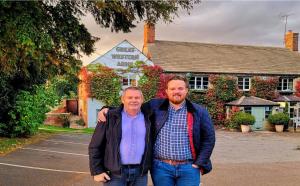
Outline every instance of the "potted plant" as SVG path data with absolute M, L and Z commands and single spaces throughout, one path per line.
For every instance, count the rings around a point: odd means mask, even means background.
M 239 112 L 235 113 L 232 117 L 232 122 L 236 124 L 236 125 L 241 127 L 241 131 L 244 133 L 248 133 L 250 130 L 250 125 L 253 125 L 255 122 L 255 117 L 252 115 L 248 113 L 242 112 Z
M 285 124 L 286 125 L 288 124 L 290 119 L 288 115 L 289 114 L 283 113 L 276 113 L 272 115 L 271 114 L 268 118 L 268 120 L 271 124 L 275 125 L 276 132 L 282 132 Z

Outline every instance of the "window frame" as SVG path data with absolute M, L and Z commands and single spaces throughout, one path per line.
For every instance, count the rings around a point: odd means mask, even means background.
M 251 87 L 251 77 L 238 77 L 237 81 L 238 87 L 239 90 L 246 91 L 250 91 Z M 248 79 L 248 86 L 249 88 L 248 89 L 244 88 L 246 87 L 246 79 Z M 240 82 L 242 82 L 242 89 L 240 86 Z M 242 79 L 242 81 L 239 80 Z
M 122 75 L 122 87 L 137 86 L 138 86 L 138 82 L 137 78 L 135 74 L 125 74 L 127 75 Z M 127 81 L 127 85 L 124 85 L 124 79 L 128 80 Z M 132 80 L 136 81 L 135 82 L 135 85 L 132 85 Z
M 208 76 L 192 76 L 189 80 L 189 88 L 192 90 L 207 90 L 209 85 L 209 81 Z M 191 87 L 191 80 L 194 84 Z M 199 87 L 199 83 L 198 83 L 200 80 L 200 88 L 197 87 Z M 208 82 L 207 83 L 205 86 L 204 82 Z M 208 79 L 204 81 L 204 78 Z
M 294 78 L 284 77 L 280 78 L 279 79 L 279 83 L 277 89 L 278 91 L 287 92 L 292 92 L 294 89 L 293 82 L 294 84 Z M 290 86 L 292 87 L 289 87 Z M 287 88 L 284 88 L 285 87 Z

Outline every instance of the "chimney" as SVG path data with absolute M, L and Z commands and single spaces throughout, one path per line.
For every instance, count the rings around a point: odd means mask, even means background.
M 146 22 L 144 26 L 144 45 L 148 43 L 154 43 L 155 39 L 155 25 L 151 23 L 147 22 Z
M 143 50 L 142 50 L 145 55 L 150 59 L 151 59 L 151 55 L 149 51 L 148 50 L 148 44 L 150 43 L 154 43 L 155 41 L 155 25 L 152 23 L 146 22 L 144 26 L 144 43 Z
M 299 33 L 293 33 L 290 29 L 285 35 L 285 47 L 291 50 L 292 51 L 298 51 L 298 37 Z

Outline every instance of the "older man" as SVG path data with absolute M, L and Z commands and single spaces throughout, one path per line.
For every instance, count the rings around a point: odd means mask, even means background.
M 152 149 L 150 137 L 150 122 L 149 117 L 145 111 L 141 109 L 141 105 L 143 102 L 143 96 L 141 90 L 136 87 L 129 87 L 124 90 L 121 100 L 123 104 L 118 108 L 111 110 L 107 113 L 107 118 L 106 122 L 98 123 L 90 143 L 89 148 L 90 167 L 91 175 L 94 176 L 94 181 L 103 182 L 105 186 L 124 186 L 128 185 L 135 186 L 147 186 L 147 173 L 151 164 L 151 159 Z
M 198 104 L 193 103 L 186 99 L 188 91 L 188 82 L 186 78 L 179 76 L 175 76 L 167 82 L 167 87 L 166 91 L 168 99 L 154 99 L 145 104 L 153 113 L 151 118 L 154 142 L 153 157 L 154 155 L 151 173 L 153 182 L 155 186 L 187 186 L 198 186 L 200 182 L 200 175 L 205 174 L 211 171 L 212 167 L 210 159 L 215 143 L 215 134 L 213 125 L 211 119 L 207 110 Z M 106 111 L 104 110 L 99 115 L 99 120 L 104 120 L 103 116 L 100 116 Z

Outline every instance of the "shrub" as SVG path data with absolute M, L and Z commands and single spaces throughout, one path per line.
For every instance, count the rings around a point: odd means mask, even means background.
M 106 105 L 113 106 L 118 106 L 120 103 L 120 97 L 121 85 L 120 76 L 118 76 L 116 72 L 113 71 L 113 69 L 103 66 L 99 66 L 98 72 L 91 77 L 90 81 L 91 91 L 92 97 L 96 98 L 96 99 L 104 101 Z
M 268 121 L 272 124 L 277 125 L 286 125 L 288 124 L 290 119 L 288 115 L 289 114 L 281 113 L 278 113 L 271 115 L 268 117 Z
M 16 103 L 12 110 L 8 114 L 11 119 L 9 123 L 4 124 L 0 124 L 0 135 L 4 136 L 15 137 L 27 137 L 35 134 L 38 130 L 38 126 L 44 123 L 45 115 L 49 110 L 50 112 L 50 108 L 58 104 L 60 100 L 53 89 L 48 87 L 42 86 L 36 86 L 33 92 L 24 91 L 20 91 L 16 98 Z
M 278 82 L 279 78 L 277 77 L 270 78 L 264 79 L 260 77 L 253 77 L 251 80 L 251 87 L 250 94 L 253 96 L 259 97 L 265 99 L 272 100 L 277 97 L 278 97 L 278 94 L 276 90 L 278 85 Z
M 255 117 L 252 115 L 248 113 L 242 112 L 239 112 L 235 113 L 232 117 L 232 122 L 237 125 L 253 125 L 255 122 Z

